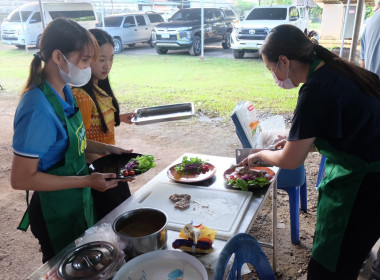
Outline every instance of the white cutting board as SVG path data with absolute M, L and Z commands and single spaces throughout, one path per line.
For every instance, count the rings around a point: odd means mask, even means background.
M 210 228 L 217 230 L 216 238 L 227 240 L 234 235 L 246 210 L 252 196 L 252 192 L 229 190 L 223 190 L 213 189 L 206 187 L 187 185 L 182 186 L 175 184 L 157 182 L 144 190 L 133 202 L 128 205 L 128 209 L 133 209 L 145 207 L 151 207 L 159 209 L 165 212 L 168 216 L 168 229 L 179 230 L 187 223 L 193 221 L 193 225 L 197 225 L 202 224 Z M 174 207 L 174 203 L 168 199 L 173 194 L 187 194 L 191 195 L 191 201 L 189 208 L 181 210 Z

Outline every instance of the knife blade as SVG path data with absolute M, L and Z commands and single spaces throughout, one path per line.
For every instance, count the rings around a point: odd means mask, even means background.
M 277 149 L 258 149 L 248 148 L 245 148 L 241 149 L 235 149 L 236 155 L 236 161 L 237 165 L 239 163 L 251 154 L 256 153 L 260 151 L 267 150 L 274 151 Z M 272 167 L 273 165 L 263 162 L 262 164 L 258 165 L 259 166 Z

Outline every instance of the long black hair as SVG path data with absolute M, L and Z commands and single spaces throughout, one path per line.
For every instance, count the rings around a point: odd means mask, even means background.
M 115 126 L 120 125 L 120 115 L 119 104 L 116 98 L 110 85 L 108 76 L 103 80 L 99 80 L 98 83 L 99 88 L 106 92 L 112 99 L 112 103 L 116 110 L 114 116 L 115 114 Z M 100 117 L 101 124 L 102 130 L 106 133 L 108 132 L 108 128 L 106 124 L 98 102 L 95 95 L 95 92 L 98 92 L 93 82 L 93 77 L 91 77 L 90 81 L 85 85 L 80 88 L 84 89 L 94 102 L 98 113 Z M 105 44 L 111 44 L 114 48 L 114 42 L 112 37 L 105 31 L 101 29 L 90 29 L 89 32 L 94 36 L 98 43 L 99 47 Z
M 376 74 L 364 69 L 349 61 L 338 56 L 322 46 L 316 41 L 311 40 L 298 28 L 292 25 L 285 24 L 273 28 L 267 37 L 261 49 L 261 54 L 265 55 L 268 60 L 276 63 L 280 55 L 284 55 L 290 60 L 296 60 L 302 63 L 307 63 L 311 64 L 314 60 L 320 59 L 343 75 L 357 83 L 362 90 L 368 95 L 380 98 L 380 79 Z

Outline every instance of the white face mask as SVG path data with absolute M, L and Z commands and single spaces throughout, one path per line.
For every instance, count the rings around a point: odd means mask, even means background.
M 276 73 L 279 64 L 279 60 L 276 66 L 276 67 L 276 68 L 274 72 L 272 72 L 272 75 L 277 85 L 282 88 L 286 89 L 290 89 L 295 88 L 295 87 L 292 82 L 290 78 L 289 77 L 289 69 L 288 67 L 287 74 L 287 79 L 283 80 L 285 81 L 280 81 L 277 77 L 275 73 Z
M 84 69 L 81 69 L 69 62 L 63 54 L 62 55 L 67 62 L 68 70 L 68 74 L 61 69 L 59 65 L 58 66 L 60 74 L 63 80 L 67 83 L 75 87 L 79 87 L 84 85 L 87 84 L 91 77 L 91 67 L 88 67 Z

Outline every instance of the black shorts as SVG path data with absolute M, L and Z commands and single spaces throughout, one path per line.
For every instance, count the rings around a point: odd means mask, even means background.
M 108 190 L 104 192 L 101 192 L 93 189 L 91 190 L 94 201 L 97 217 L 98 220 L 102 219 L 105 216 L 118 206 L 128 198 L 131 196 L 129 186 L 127 182 L 119 182 L 117 187 Z
M 55 255 L 50 239 L 47 228 L 46 223 L 43 216 L 40 200 L 39 194 L 35 191 L 32 196 L 29 206 L 28 211 L 30 225 L 31 231 L 38 240 L 41 247 L 41 251 L 43 255 L 42 262 L 44 263 L 51 259 Z

